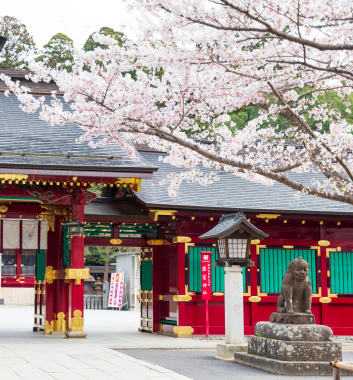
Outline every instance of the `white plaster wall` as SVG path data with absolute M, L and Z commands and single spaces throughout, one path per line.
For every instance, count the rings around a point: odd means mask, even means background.
M 4 300 L 4 304 L 7 305 L 34 305 L 34 287 L 28 288 L 18 288 L 6 287 L 2 287 L 1 290 L 1 296 Z

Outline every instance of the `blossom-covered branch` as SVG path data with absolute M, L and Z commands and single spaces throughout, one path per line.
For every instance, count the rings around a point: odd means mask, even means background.
M 143 143 L 167 154 L 160 160 L 188 170 L 178 175 L 171 173 L 162 184 L 169 183 L 169 194 L 174 197 L 182 181 L 194 181 L 206 186 L 219 178 L 219 173 L 227 173 L 269 186 L 277 182 L 297 191 L 297 196 L 308 194 L 353 205 L 353 142 L 352 125 L 344 115 L 351 113 L 353 93 L 352 44 L 353 31 L 351 24 L 352 4 L 345 0 L 311 0 L 221 0 L 217 2 L 205 0 L 136 0 L 131 6 L 142 30 L 136 41 L 119 46 L 114 39 L 97 34 L 93 37 L 101 46 L 90 52 L 75 51 L 75 62 L 70 73 L 60 69 L 48 69 L 39 63 L 31 64 L 33 81 L 55 81 L 63 95 L 62 99 L 54 94 L 51 106 L 46 105 L 43 98 L 35 99 L 28 90 L 3 75 L 2 78 L 21 101 L 24 112 L 34 112 L 40 107 L 40 117 L 52 124 L 77 123 L 84 131 L 78 143 L 87 141 L 94 149 L 109 143 L 117 143 L 136 161 L 134 150 L 125 142 L 126 137 L 137 143 Z M 243 128 L 233 122 L 229 115 L 245 107 L 255 107 L 259 112 Z M 338 109 L 334 104 L 323 104 L 320 97 L 333 92 L 347 110 Z M 318 178 L 303 183 L 295 173 L 311 173 Z M 284 129 L 279 124 L 282 119 L 287 123 Z M 64 107 L 64 102 L 71 104 L 71 110 Z

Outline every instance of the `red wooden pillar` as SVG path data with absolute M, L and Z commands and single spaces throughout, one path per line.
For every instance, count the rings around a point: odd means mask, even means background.
M 84 338 L 88 335 L 84 331 L 84 282 L 79 279 L 70 279 L 70 308 L 69 312 L 70 316 L 69 323 L 69 331 L 64 334 L 70 338 Z M 80 273 L 84 268 L 84 237 L 75 236 L 71 240 L 71 268 L 80 270 Z M 79 222 L 84 222 L 84 194 L 82 190 L 79 190 L 80 192 L 77 198 L 77 204 L 75 204 L 75 194 L 72 198 L 72 212 L 73 218 L 76 216 Z
M 45 312 L 46 314 L 45 331 L 46 334 L 51 334 L 54 330 L 55 319 L 54 312 L 55 293 L 55 289 L 56 285 L 54 280 L 48 275 L 53 269 L 56 269 L 57 262 L 56 261 L 56 254 L 55 256 L 57 242 L 56 239 L 56 233 L 50 228 L 48 232 L 48 244 L 46 256 L 46 274 L 45 297 Z
M 58 332 L 65 332 L 68 330 L 69 290 L 69 280 L 59 279 L 54 280 L 55 286 L 54 309 L 54 324 L 53 331 Z M 55 215 L 55 237 L 56 245 L 54 255 L 55 265 L 55 269 L 59 270 L 63 269 L 62 266 L 63 246 L 62 237 L 62 217 L 59 215 Z
M 179 243 L 177 244 L 178 266 L 178 295 L 185 295 L 185 277 L 186 273 L 185 268 L 185 243 Z M 178 302 L 178 326 L 187 326 L 186 317 L 186 302 Z
M 259 319 L 258 314 L 258 307 L 259 297 L 257 297 L 257 288 L 258 284 L 257 279 L 259 271 L 258 265 L 258 261 L 256 245 L 251 245 L 251 252 L 250 250 L 251 259 L 255 264 L 256 265 L 250 268 L 251 296 L 251 327 L 254 328 Z

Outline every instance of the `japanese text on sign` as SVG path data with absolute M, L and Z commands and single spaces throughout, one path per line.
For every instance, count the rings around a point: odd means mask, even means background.
M 124 282 L 124 273 L 113 273 L 111 276 L 111 282 L 110 287 L 109 300 L 108 307 L 122 307 L 123 300 Z
M 201 252 L 201 283 L 202 299 L 211 299 L 211 252 Z

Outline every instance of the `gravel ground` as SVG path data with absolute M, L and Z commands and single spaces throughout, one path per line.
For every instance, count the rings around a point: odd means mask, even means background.
M 235 363 L 230 360 L 220 360 L 215 358 L 216 351 L 204 351 L 168 350 L 121 350 L 121 352 L 138 359 L 146 361 L 152 364 L 158 365 L 195 380 L 212 380 L 219 379 L 226 380 L 230 379 L 243 380 L 247 380 L 263 378 L 267 380 L 298 379 L 302 380 L 317 379 L 322 379 L 323 377 L 311 377 L 283 376 L 275 375 L 243 365 Z M 344 360 L 353 362 L 353 352 L 343 352 L 343 358 Z M 353 376 L 342 377 L 345 379 L 353 379 Z M 331 377 L 325 377 L 327 379 L 331 379 Z

